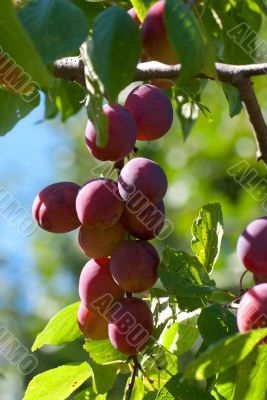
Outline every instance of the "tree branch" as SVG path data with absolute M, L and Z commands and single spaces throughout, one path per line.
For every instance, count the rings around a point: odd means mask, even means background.
M 266 75 L 267 73 L 267 63 L 246 65 L 236 65 L 217 63 L 215 65 L 219 81 L 235 84 L 239 80 L 245 78 L 249 78 L 253 76 Z M 153 61 L 138 64 L 134 81 L 157 79 L 175 79 L 179 78 L 181 68 L 180 64 L 172 66 Z M 54 63 L 54 75 L 55 77 L 71 81 L 84 82 L 84 67 L 82 59 L 79 57 L 69 57 L 58 60 Z M 204 74 L 200 74 L 195 77 L 207 79 L 215 79 Z
M 252 126 L 256 142 L 257 147 L 257 151 L 256 155 L 257 161 L 263 160 L 267 166 L 267 127 L 260 107 L 256 97 L 254 89 L 252 83 L 250 79 L 244 78 L 244 79 L 237 81 L 235 85 L 239 92 L 242 101 L 250 122 Z
M 249 78 L 254 76 L 267 75 L 267 63 L 246 65 L 236 65 L 216 63 L 217 79 L 220 81 L 229 83 L 235 86 L 239 92 L 243 104 L 252 126 L 256 141 L 257 149 L 257 160 L 263 160 L 267 166 L 267 127 L 265 122 L 258 102 L 251 82 Z M 180 64 L 171 66 L 154 61 L 139 63 L 137 66 L 134 81 L 147 81 L 155 79 L 179 79 L 181 68 Z M 54 77 L 77 82 L 83 85 L 85 84 L 84 71 L 84 65 L 81 57 L 70 57 L 55 61 L 54 67 Z M 215 79 L 214 78 L 201 73 L 192 78 L 211 79 Z

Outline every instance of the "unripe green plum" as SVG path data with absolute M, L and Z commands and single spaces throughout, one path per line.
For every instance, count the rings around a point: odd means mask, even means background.
M 92 258 L 102 258 L 106 257 L 111 256 L 116 246 L 126 238 L 126 233 L 125 229 L 120 222 L 108 228 L 101 230 L 95 230 L 89 229 L 85 226 L 81 226 L 78 237 L 78 243 L 84 254 Z
M 140 157 L 138 157 L 129 161 L 123 168 L 120 174 L 118 185 L 119 192 L 123 200 L 128 203 L 131 202 L 131 198 L 135 197 L 137 192 L 149 201 L 155 204 L 159 202 L 163 198 L 166 193 L 168 184 L 166 174 L 160 165 L 148 159 Z
M 108 333 L 112 344 L 119 352 L 130 355 L 134 355 L 141 351 L 145 347 L 151 336 L 153 331 L 153 316 L 147 304 L 142 299 L 136 298 L 126 298 L 116 303 L 116 307 L 109 318 L 108 329 Z
M 106 147 L 97 147 L 97 132 L 94 125 L 90 120 L 88 121 L 85 134 L 87 147 L 92 155 L 99 160 L 104 161 L 110 160 L 111 161 L 116 161 L 122 159 L 134 150 L 136 138 L 136 124 L 130 112 L 118 104 L 112 105 L 105 104 L 103 108 L 104 113 L 107 117 L 108 121 L 108 141 Z
M 147 14 L 143 23 L 141 32 L 143 41 L 143 46 L 146 53 L 149 56 L 154 60 L 167 64 L 173 65 L 179 63 L 175 50 L 168 37 L 168 34 L 165 25 L 164 18 L 165 0 L 161 0 L 154 3 L 149 10 Z
M 116 283 L 127 292 L 136 293 L 141 293 L 153 287 L 158 278 L 157 271 L 160 260 L 157 252 L 153 245 L 146 241 L 137 241 L 127 240 L 120 243 L 116 248 L 111 258 L 110 265 L 111 274 Z
M 153 239 L 159 235 L 164 225 L 165 219 L 165 208 L 162 199 L 159 203 L 155 204 L 149 203 L 144 207 L 138 205 L 138 202 L 135 206 L 133 200 L 130 205 L 127 204 L 125 209 L 122 215 L 121 221 L 126 230 L 133 236 L 140 239 L 147 240 Z
M 75 205 L 77 196 L 80 189 L 80 186 L 72 182 L 58 182 L 50 185 L 43 189 L 36 197 L 33 203 L 32 212 L 35 219 L 39 226 L 44 230 L 55 233 L 63 233 L 71 231 L 80 226 L 80 222 L 77 214 Z
M 250 223 L 243 232 L 241 236 L 239 237 L 237 245 L 237 252 L 239 257 L 243 263 L 246 268 L 253 273 L 257 275 L 267 275 L 267 217 L 263 217 L 255 220 Z
M 119 220 L 124 209 L 124 204 L 118 192 L 118 183 L 110 179 L 102 178 L 98 179 L 92 180 L 82 187 L 77 197 L 76 204 L 77 213 L 81 224 L 85 226 L 89 229 L 106 229 L 116 224 Z
M 95 340 L 103 340 L 108 338 L 108 320 L 102 316 L 98 314 L 93 312 L 85 307 L 83 303 L 81 303 L 78 312 L 78 324 L 81 331 L 85 337 Z
M 92 311 L 96 312 L 101 313 L 98 307 L 100 299 L 108 296 L 114 301 L 122 299 L 125 293 L 123 289 L 119 287 L 112 277 L 110 271 L 110 258 L 103 258 L 101 259 L 92 259 L 86 263 L 81 273 L 79 283 L 79 292 L 80 298 L 83 303 L 86 307 Z
M 237 322 L 238 328 L 240 332 L 245 332 L 254 329 L 267 327 L 267 283 L 264 283 L 257 285 L 247 291 L 243 296 L 240 302 L 239 307 L 237 313 Z
M 135 120 L 137 128 L 137 139 L 143 141 L 150 141 L 158 139 L 167 133 L 172 126 L 173 116 L 173 109 L 168 96 L 155 86 L 147 84 L 141 85 L 133 89 L 128 96 L 125 102 L 125 108 L 131 112 Z

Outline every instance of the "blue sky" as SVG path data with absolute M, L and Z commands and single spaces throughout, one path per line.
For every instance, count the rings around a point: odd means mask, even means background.
M 64 143 L 64 136 L 60 134 L 60 124 L 54 121 L 47 121 L 43 122 L 44 106 L 43 101 L 40 106 L 34 110 L 31 114 L 17 124 L 15 128 L 5 136 L 0 138 L 0 187 L 6 189 L 23 207 L 30 215 L 33 200 L 36 195 L 43 187 L 52 182 L 55 174 L 55 168 L 53 158 L 53 152 L 56 147 Z M 31 279 L 27 281 L 27 290 L 31 284 L 33 290 L 38 287 L 38 282 L 35 281 L 34 272 L 34 263 L 30 255 L 30 246 L 32 238 L 23 237 L 3 216 L 0 211 L 0 259 L 4 259 L 4 263 L 0 265 L 0 306 L 4 298 L 8 303 L 6 306 L 12 305 L 12 286 L 18 284 L 22 293 L 27 293 L 22 286 L 26 284 L 25 275 L 30 275 Z M 27 297 L 23 306 L 25 311 L 30 306 L 27 302 Z

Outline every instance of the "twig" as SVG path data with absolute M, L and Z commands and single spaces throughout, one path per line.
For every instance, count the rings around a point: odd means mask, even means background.
M 243 280 L 248 271 L 249 270 L 245 270 L 242 274 L 240 278 L 239 287 L 240 290 L 239 297 L 244 293 L 243 284 Z
M 147 375 L 142 366 L 139 362 L 137 362 L 137 366 L 140 371 L 144 377 L 150 384 L 152 386 L 153 390 L 155 390 L 154 383 L 154 381 Z
M 242 101 L 250 122 L 252 126 L 255 137 L 257 148 L 257 154 L 256 152 L 257 161 L 263 160 L 267 165 L 267 127 L 260 107 L 257 99 L 255 93 L 252 83 L 249 79 L 243 79 L 238 81 L 235 85 L 239 91 L 240 97 Z
M 132 370 L 131 374 L 130 381 L 126 390 L 125 395 L 125 400 L 130 400 L 134 386 L 135 380 L 137 373 L 138 369 L 138 365 L 137 356 L 133 356 L 133 363 Z

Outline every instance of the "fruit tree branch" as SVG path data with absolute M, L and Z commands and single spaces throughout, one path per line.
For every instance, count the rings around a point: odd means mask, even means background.
M 226 82 L 234 84 L 239 80 L 245 78 L 249 78 L 254 76 L 267 75 L 267 63 L 260 64 L 236 65 L 217 63 L 215 64 L 218 77 L 220 81 Z M 153 61 L 138 64 L 134 80 L 136 81 L 140 80 L 161 79 L 175 79 L 179 78 L 181 68 L 180 64 L 172 66 Z M 82 59 L 79 57 L 68 57 L 56 61 L 54 65 L 54 76 L 60 78 L 71 81 L 84 82 L 84 67 Z M 196 77 L 207 79 L 214 79 L 204 74 L 200 74 Z
M 267 63 L 246 65 L 236 65 L 216 63 L 217 79 L 220 81 L 229 83 L 235 86 L 238 90 L 245 109 L 248 116 L 254 132 L 257 148 L 257 160 L 263 160 L 267 166 L 267 127 L 253 88 L 250 78 L 254 76 L 267 75 Z M 181 71 L 181 65 L 168 65 L 153 61 L 140 63 L 137 66 L 134 81 L 145 81 L 155 79 L 178 79 Z M 54 76 L 66 80 L 75 81 L 81 84 L 85 85 L 84 70 L 84 65 L 81 57 L 68 57 L 56 61 L 54 65 Z M 202 79 L 214 79 L 214 78 L 202 73 L 195 76 Z
M 238 90 L 245 109 L 253 129 L 255 137 L 257 148 L 257 154 L 256 152 L 257 161 L 263 160 L 267 166 L 267 128 L 261 109 L 257 100 L 255 92 L 252 83 L 249 78 L 244 78 L 244 79 L 237 81 L 235 85 Z

